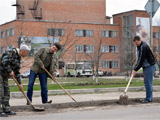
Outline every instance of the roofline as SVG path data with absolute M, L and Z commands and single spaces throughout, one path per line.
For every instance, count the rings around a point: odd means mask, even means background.
M 160 26 L 159 26 L 154 25 L 154 26 L 151 27 L 160 27 Z
M 17 21 L 15 20 L 17 19 L 13 20 L 0 24 L 0 26 L 3 25 L 10 23 L 14 21 Z
M 68 21 L 70 22 L 62 21 L 55 21 L 41 20 L 32 20 L 24 19 L 26 20 L 22 19 L 16 19 L 11 21 L 10 21 L 0 25 L 0 26 L 3 25 L 16 21 L 24 21 L 28 22 L 26 21 L 31 22 L 46 22 L 53 23 L 51 22 L 56 23 L 66 23 L 79 24 L 87 24 L 100 25 L 111 25 L 116 26 L 120 24 L 110 24 L 96 23 L 88 23 L 76 22 L 72 22 Z
M 114 14 L 112 15 L 114 16 L 126 13 L 133 12 L 147 12 L 144 10 L 133 10 L 124 12 L 120 13 Z
M 109 19 L 113 17 L 107 16 L 106 15 L 106 19 Z

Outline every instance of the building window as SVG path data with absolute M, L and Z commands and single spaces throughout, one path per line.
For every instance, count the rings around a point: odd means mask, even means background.
M 14 36 L 15 32 L 14 34 L 14 29 L 12 27 L 10 30 L 10 36 Z
M 93 37 L 93 30 L 75 30 L 75 36 L 78 37 Z
M 109 46 L 102 46 L 101 48 L 101 52 L 104 53 L 108 53 L 109 51 Z
M 86 53 L 89 53 L 94 51 L 94 46 L 92 45 L 86 45 L 85 48 Z
M 6 32 L 5 35 L 6 37 L 13 36 L 14 36 L 15 32 L 14 34 L 14 28 L 10 28 L 12 29 L 8 29 L 4 32 Z
M 160 46 L 154 46 L 153 48 L 153 52 L 160 52 Z
M 107 37 L 116 38 L 118 37 L 117 31 L 113 31 L 103 30 L 101 31 L 101 35 L 102 37 L 106 37 L 109 38 Z
M 134 26 L 134 16 L 132 14 L 128 16 L 123 16 L 123 27 Z
M 10 35 L 10 30 L 8 30 L 10 29 L 6 30 L 6 37 L 9 37 Z
M 102 68 L 118 68 L 118 61 L 103 61 L 102 64 Z
M 4 37 L 4 31 L 1 31 L 0 34 L 0 38 L 3 39 Z
M 85 31 L 86 33 L 86 37 L 93 37 L 93 31 L 91 30 L 87 30 Z
M 83 52 L 84 50 L 84 45 L 76 45 L 76 52 Z
M 118 46 L 113 46 L 109 45 L 107 46 L 103 46 L 102 45 L 101 50 L 102 53 L 106 53 L 113 52 L 111 53 L 115 52 L 118 52 L 119 50 L 118 51 Z
M 118 68 L 118 61 L 112 61 L 112 68 Z
M 58 67 L 59 69 L 63 69 L 65 65 L 65 62 L 61 61 L 58 62 Z
M 115 48 L 114 47 L 115 52 L 119 52 L 119 47 L 118 46 L 114 46 Z
M 0 51 L 2 55 L 3 54 L 5 50 L 4 47 L 0 47 Z
M 109 68 L 109 61 L 103 61 L 102 64 L 102 68 Z
M 83 30 L 76 30 L 75 35 L 75 36 L 82 37 L 83 37 Z
M 103 37 L 109 37 L 109 31 L 103 31 L 101 32 L 102 36 Z
M 65 36 L 65 30 L 64 29 L 60 29 L 50 28 L 48 30 L 48 35 L 51 36 Z
M 112 36 L 110 37 L 115 38 L 117 38 L 118 37 L 117 32 L 118 31 L 112 31 Z
M 160 35 L 158 32 L 153 32 L 153 38 L 159 39 Z
M 14 29 L 13 28 L 5 30 L 5 34 L 4 34 L 4 31 L 2 31 L 0 32 L 0 39 L 3 39 L 4 37 L 14 36 Z M 5 36 L 4 36 L 5 35 Z
M 60 51 L 63 52 L 65 52 L 65 45 L 62 45 L 62 47 Z
M 118 52 L 118 46 L 109 46 L 109 52 Z

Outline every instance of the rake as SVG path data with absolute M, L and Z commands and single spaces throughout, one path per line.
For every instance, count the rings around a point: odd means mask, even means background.
M 33 111 L 45 111 L 45 109 L 43 108 L 41 108 L 33 106 L 31 102 L 27 96 L 24 92 L 23 88 L 21 91 L 24 96 L 27 100 L 31 107 L 32 107 Z M 20 84 L 18 82 L 15 78 L 14 76 L 12 77 L 15 82 L 20 89 Z

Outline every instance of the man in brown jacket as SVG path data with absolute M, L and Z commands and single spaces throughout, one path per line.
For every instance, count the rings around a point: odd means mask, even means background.
M 41 87 L 41 93 L 42 101 L 43 105 L 45 103 L 50 103 L 53 101 L 48 101 L 48 97 L 47 80 L 47 74 L 44 69 L 45 67 L 54 77 L 54 74 L 56 71 L 58 65 L 58 61 L 57 50 L 58 52 L 61 48 L 61 45 L 58 43 L 56 43 L 49 48 L 43 48 L 39 49 L 37 53 L 34 56 L 34 61 L 30 71 L 28 87 L 27 95 L 31 102 L 32 102 L 33 87 L 35 80 L 38 74 L 39 78 Z

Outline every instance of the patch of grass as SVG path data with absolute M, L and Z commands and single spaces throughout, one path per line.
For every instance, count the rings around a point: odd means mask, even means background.
M 65 89 L 81 89 L 98 88 L 105 88 L 122 87 L 126 87 L 126 86 L 128 82 L 124 79 L 111 79 L 103 78 L 99 78 L 98 83 L 96 83 L 96 81 L 91 78 L 68 78 L 66 79 L 62 78 L 58 78 L 57 80 L 64 88 Z M 136 78 L 134 79 L 133 79 L 130 85 L 130 86 L 134 87 L 139 86 L 144 86 L 144 83 L 142 79 Z M 61 88 L 55 83 L 56 84 L 51 84 L 52 79 L 48 79 L 48 90 L 61 90 Z M 12 92 L 16 92 L 20 90 L 18 88 L 17 86 L 13 86 L 15 84 L 13 80 L 9 80 L 9 84 L 12 85 L 10 88 L 11 93 Z M 25 92 L 26 90 L 27 92 L 28 79 L 23 79 L 23 84 L 27 84 L 23 86 Z M 156 79 L 153 81 L 153 85 L 157 85 L 156 86 L 160 85 L 160 80 Z M 41 90 L 40 85 L 34 85 L 34 91 L 38 91 Z M 39 83 L 39 81 L 40 80 L 36 79 L 35 83 Z

